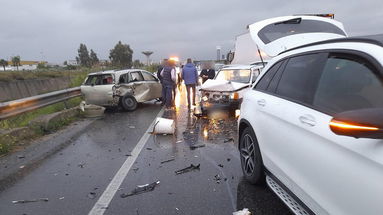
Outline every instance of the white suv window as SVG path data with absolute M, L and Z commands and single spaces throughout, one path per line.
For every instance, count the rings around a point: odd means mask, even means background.
M 374 68 L 368 63 L 368 61 L 359 57 L 351 55 L 341 55 L 339 54 L 330 56 L 327 61 L 320 79 L 318 85 L 313 102 L 313 105 L 319 109 L 331 113 L 337 113 L 345 111 L 366 108 L 374 108 L 378 107 L 383 108 L 383 84 L 382 75 L 376 75 L 378 74 Z
M 145 81 L 156 81 L 156 78 L 151 74 L 147 72 L 142 72 L 143 77 Z

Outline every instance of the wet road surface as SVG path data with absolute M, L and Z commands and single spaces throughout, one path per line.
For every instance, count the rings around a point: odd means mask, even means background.
M 237 148 L 236 119 L 232 117 L 220 119 L 197 118 L 186 109 L 184 88 L 177 95 L 176 103 L 177 108 L 173 110 L 168 110 L 163 113 L 163 117 L 174 119 L 176 123 L 176 135 L 151 135 L 112 199 L 108 207 L 103 208 L 103 214 L 229 214 L 240 209 L 247 208 L 254 214 L 290 214 L 289 210 L 283 204 L 267 187 L 255 186 L 249 184 L 242 179 L 239 156 Z M 128 157 L 155 118 L 161 109 L 160 105 L 152 103 L 144 103 L 135 112 L 107 112 L 104 118 L 97 120 L 88 127 L 83 134 L 73 141 L 71 145 L 48 159 L 28 175 L 20 179 L 7 189 L 0 193 L 0 214 L 88 214 Z M 157 181 L 161 182 L 151 191 L 122 198 L 121 195 L 130 193 L 139 185 L 149 184 Z M 47 197 L 49 202 L 40 202 L 13 204 L 13 200 L 27 200 Z M 184 174 L 176 174 L 176 171 L 192 165 L 200 167 Z

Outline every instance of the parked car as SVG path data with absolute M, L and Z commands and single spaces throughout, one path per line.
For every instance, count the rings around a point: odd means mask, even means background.
M 276 18 L 262 21 L 249 26 L 250 32 L 257 45 L 269 55 L 274 57 L 263 70 L 252 89 L 245 94 L 241 108 L 241 115 L 239 119 L 239 148 L 243 173 L 246 179 L 255 184 L 262 184 L 265 180 L 268 185 L 289 207 L 296 214 L 383 214 L 383 139 L 383 35 L 360 37 L 348 37 L 341 23 L 331 19 L 311 16 L 293 16 Z
M 264 66 L 258 65 L 232 65 L 224 67 L 218 71 L 214 79 L 209 79 L 200 87 L 201 94 L 200 99 L 201 97 L 200 103 L 201 113 L 205 114 L 206 113 L 211 110 L 216 110 L 216 109 L 233 111 L 240 108 L 239 107 L 242 100 L 243 93 L 253 84 L 260 73 L 262 67 Z
M 123 70 L 116 71 L 112 70 L 94 73 L 90 73 L 84 82 L 81 86 L 81 92 L 83 95 L 87 104 L 93 104 L 107 107 L 116 106 L 121 106 L 124 110 L 132 111 L 136 109 L 138 103 L 160 98 L 161 96 L 162 87 L 158 79 L 151 73 L 145 70 L 131 69 Z

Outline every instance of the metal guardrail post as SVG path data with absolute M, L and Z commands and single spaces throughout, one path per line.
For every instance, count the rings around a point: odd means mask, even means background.
M 40 108 L 53 104 L 64 101 L 76 97 L 81 96 L 81 92 L 80 87 L 74 87 L 76 88 L 71 88 L 52 92 L 35 96 L 25 98 L 11 101 L 2 103 L 0 103 L 0 120 L 1 120 L 20 114 Z

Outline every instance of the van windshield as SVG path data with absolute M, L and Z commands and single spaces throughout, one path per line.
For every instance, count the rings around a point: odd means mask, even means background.
M 85 85 L 107 85 L 112 84 L 114 83 L 114 79 L 112 74 L 100 74 L 98 75 L 89 75 L 85 83 Z

